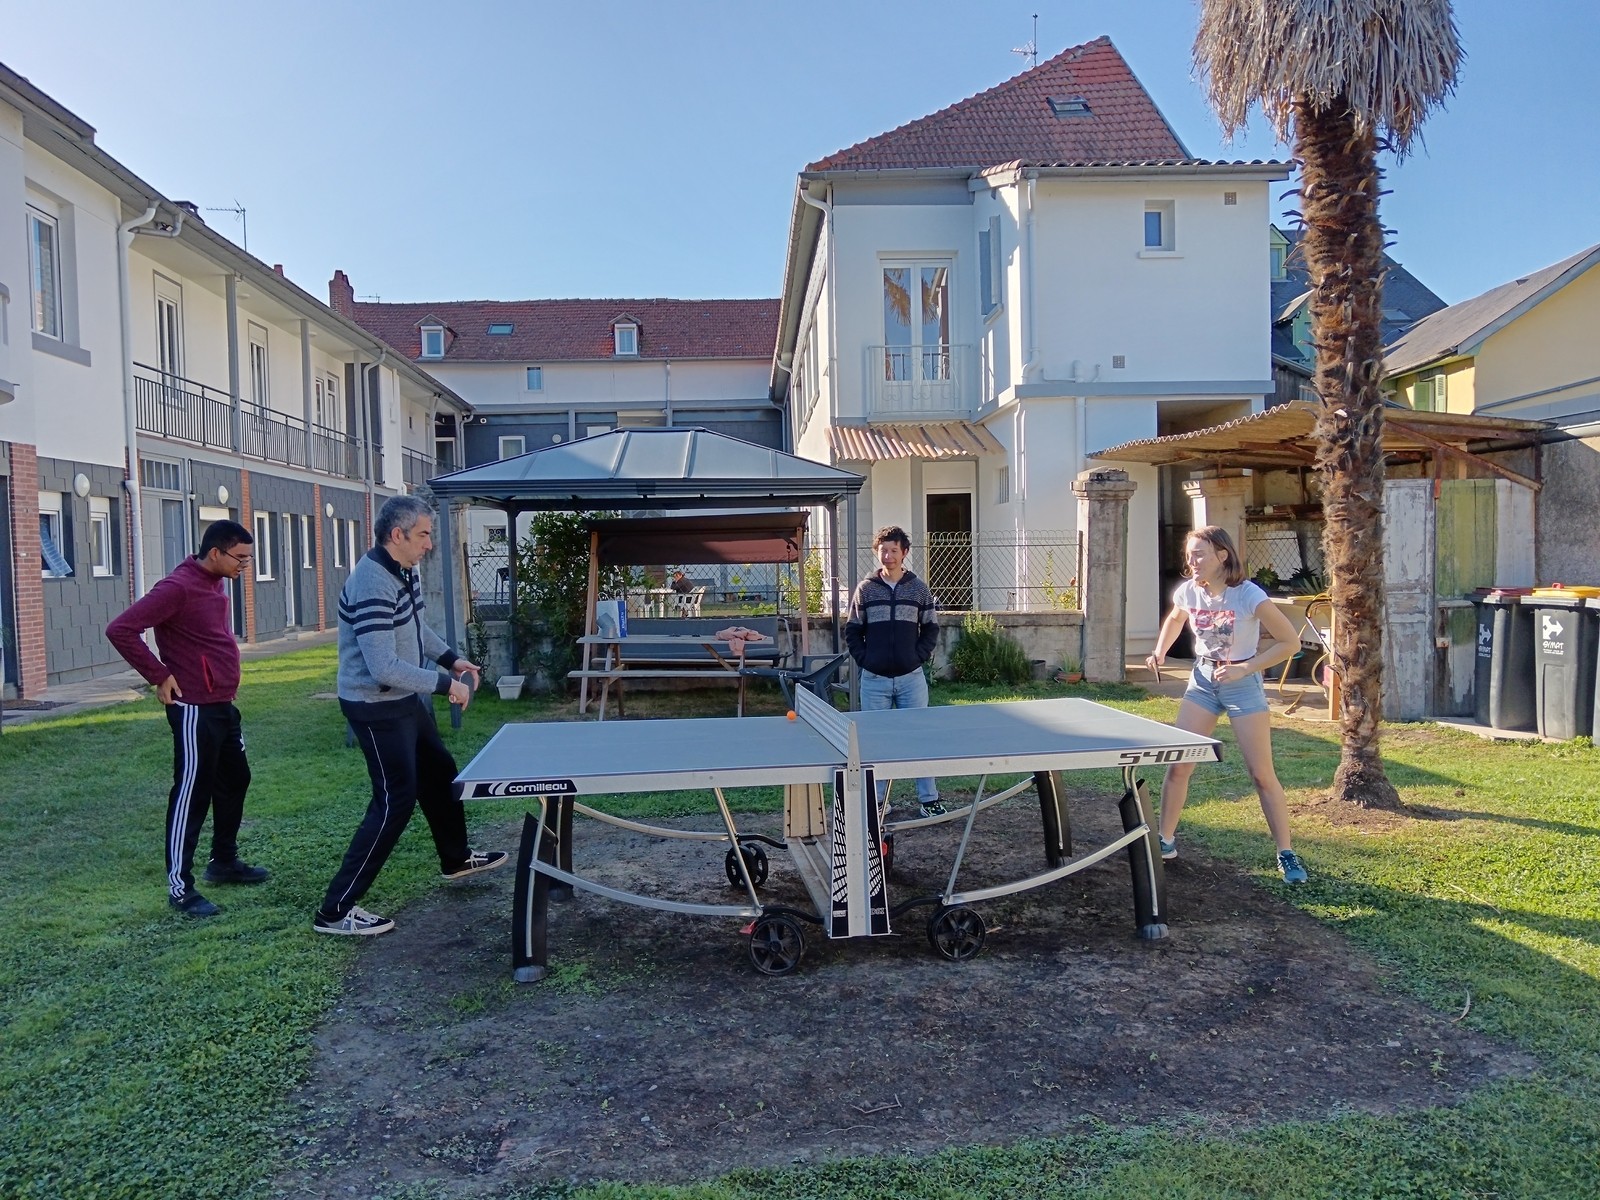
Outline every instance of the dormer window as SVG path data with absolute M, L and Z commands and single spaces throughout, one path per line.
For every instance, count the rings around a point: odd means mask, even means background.
M 440 325 L 429 324 L 420 326 L 421 340 L 421 359 L 443 359 L 445 351 L 445 328 Z
M 638 325 L 628 322 L 619 322 L 613 325 L 614 339 L 614 354 L 619 357 L 633 357 L 638 355 Z

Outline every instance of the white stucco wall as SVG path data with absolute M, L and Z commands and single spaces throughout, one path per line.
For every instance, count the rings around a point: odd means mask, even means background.
M 18 205 L 8 209 L 20 234 L 25 230 L 21 204 L 34 202 L 59 219 L 65 342 L 91 355 L 87 366 L 32 347 L 30 286 L 25 234 L 22 247 L 21 271 L 8 281 L 14 299 L 8 321 L 14 348 L 25 347 L 30 358 L 29 401 L 34 409 L 34 442 L 42 456 L 121 466 L 125 458 L 122 415 L 121 344 L 115 235 L 121 209 L 112 194 L 32 143 L 25 143 L 22 159 L 26 182 L 24 195 L 13 191 Z
M 0 405 L 0 440 L 34 444 L 37 437 L 37 416 L 32 400 L 32 358 L 29 311 L 28 254 L 22 210 L 24 205 L 25 153 L 22 115 L 8 104 L 0 103 L 0 211 L 6 218 L 0 225 L 0 279 L 10 292 L 10 301 L 0 306 L 0 377 L 16 386 L 16 400 Z
M 430 373 L 474 405 L 485 409 L 542 406 L 564 409 L 574 405 L 611 405 L 632 403 L 660 405 L 670 395 L 674 406 L 717 401 L 765 401 L 769 384 L 770 358 L 730 360 L 671 360 L 670 367 L 662 360 L 622 360 L 594 362 L 521 362 L 514 364 L 422 364 Z M 530 392 L 526 386 L 526 367 L 542 366 L 542 390 Z

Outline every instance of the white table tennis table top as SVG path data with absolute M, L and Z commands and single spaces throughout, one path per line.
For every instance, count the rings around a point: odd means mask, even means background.
M 633 721 L 513 723 L 503 726 L 459 774 L 464 799 L 551 794 L 598 794 L 797 783 L 828 783 L 848 761 L 836 729 L 854 727 L 861 764 L 874 766 L 877 779 L 1072 769 L 1155 766 L 1177 761 L 1215 761 L 1221 756 L 1217 741 L 1083 699 L 1060 698 L 838 714 L 832 740 L 803 719 L 772 717 L 665 719 Z

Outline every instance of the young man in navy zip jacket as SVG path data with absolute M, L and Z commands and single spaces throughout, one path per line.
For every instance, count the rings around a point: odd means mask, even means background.
M 212 850 L 204 875 L 207 883 L 260 883 L 268 878 L 268 871 L 239 860 L 237 838 L 250 775 L 235 698 L 240 679 L 240 651 L 230 625 L 229 598 L 223 580 L 235 580 L 252 561 L 253 536 L 240 524 L 225 519 L 208 526 L 198 551 L 109 624 L 105 635 L 126 661 L 156 688 L 174 737 L 174 783 L 170 792 L 166 823 L 166 861 L 169 904 L 190 917 L 210 917 L 221 909 L 196 890 L 191 863 L 208 810 L 212 813 Z M 154 629 L 159 658 L 141 640 L 144 630 Z
M 357 903 L 369 889 L 419 804 L 433 836 L 444 879 L 456 879 L 499 867 L 507 861 L 507 852 L 470 850 L 463 807 L 453 788 L 458 766 L 439 736 L 430 697 L 441 694 L 465 710 L 479 676 L 479 666 L 459 656 L 423 619 L 424 605 L 413 569 L 432 548 L 432 509 L 416 496 L 396 496 L 385 502 L 374 523 L 374 548 L 354 565 L 339 598 L 338 701 L 366 758 L 373 797 L 312 923 L 317 933 L 374 937 L 393 928 L 394 921 L 363 909 Z
M 938 636 L 935 598 L 924 581 L 903 565 L 911 546 L 909 537 L 899 526 L 884 526 L 875 532 L 872 544 L 881 568 L 861 581 L 852 596 L 845 631 L 846 645 L 860 672 L 860 706 L 863 711 L 928 707 L 928 682 L 922 666 L 932 657 Z M 945 814 L 934 777 L 916 779 L 920 816 L 927 817 Z M 881 807 L 887 796 L 888 782 L 878 783 L 878 799 Z

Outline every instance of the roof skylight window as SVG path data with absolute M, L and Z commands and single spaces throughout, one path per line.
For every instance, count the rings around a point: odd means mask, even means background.
M 503 336 L 512 334 L 514 327 L 512 323 L 490 323 L 487 331 L 489 335 Z
M 1091 115 L 1090 109 L 1087 99 L 1081 96 L 1052 96 L 1047 98 L 1047 102 L 1053 114 L 1057 117 L 1084 116 Z

